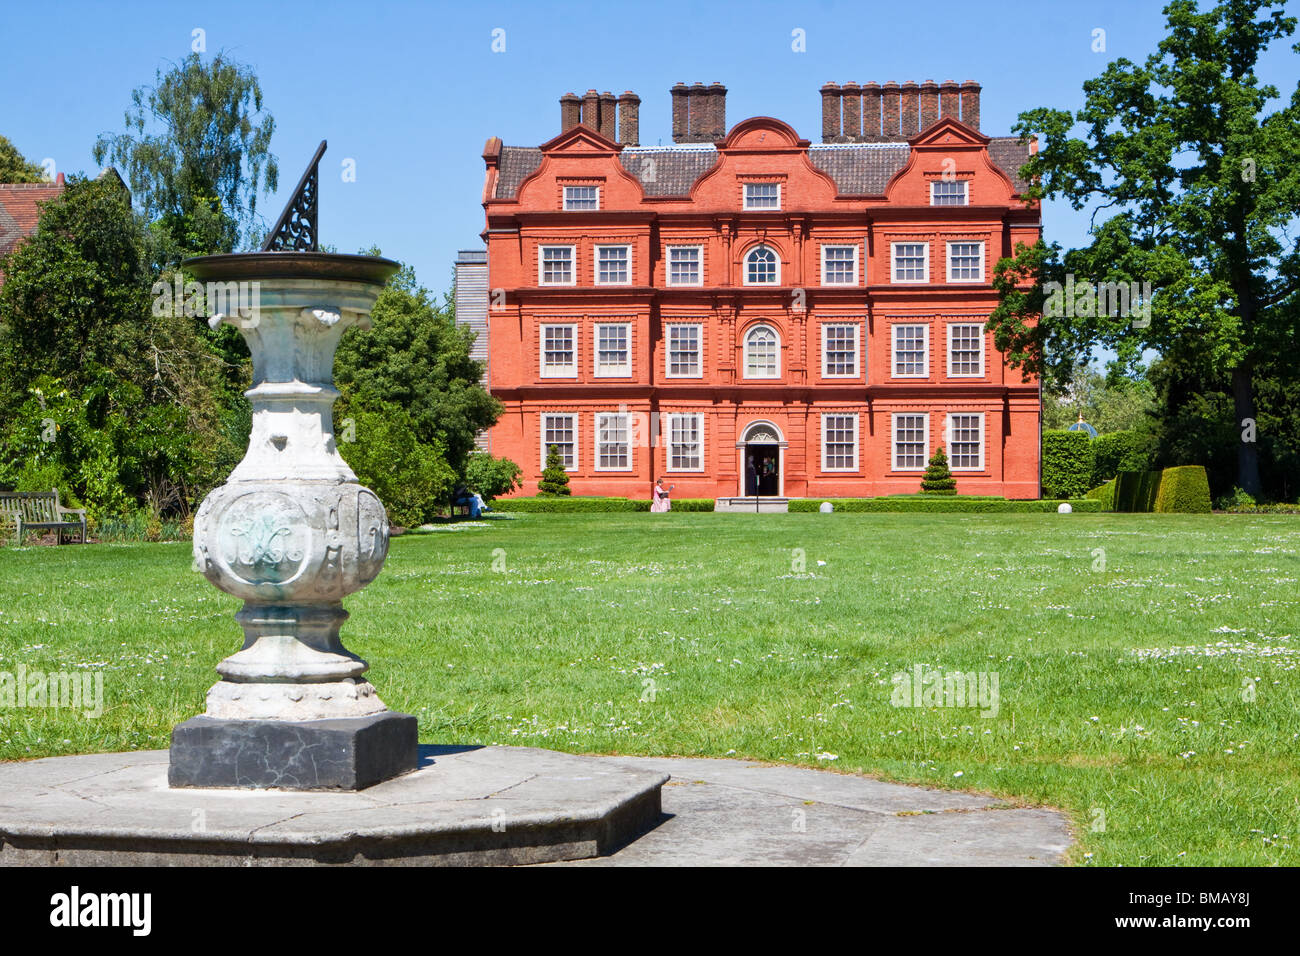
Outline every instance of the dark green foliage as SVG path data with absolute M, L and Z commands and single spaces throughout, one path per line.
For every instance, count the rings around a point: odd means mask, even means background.
M 489 501 L 515 489 L 518 485 L 522 470 L 516 463 L 507 458 L 497 458 L 487 453 L 475 452 L 470 455 L 467 461 L 464 480 L 467 487 Z
M 39 183 L 45 179 L 45 170 L 40 166 L 28 161 L 6 137 L 0 135 L 0 183 Z
M 542 477 L 538 484 L 539 494 L 549 496 L 568 496 L 572 494 L 567 473 L 565 469 L 557 446 L 551 444 L 548 448 L 547 457 Z
M 922 493 L 937 495 L 957 495 L 956 481 L 949 470 L 948 460 L 943 448 L 939 446 L 929 460 L 928 466 L 921 482 Z
M 1087 491 L 1086 498 L 1099 501 L 1103 511 L 1115 511 L 1115 501 L 1116 479 L 1112 479 L 1102 485 Z
M 1161 471 L 1121 471 L 1116 475 L 1114 489 L 1114 511 L 1126 513 L 1148 513 L 1153 510 L 1161 479 Z
M 403 527 L 419 526 L 433 519 L 439 504 L 448 499 L 455 477 L 438 444 L 420 442 L 411 415 L 403 408 L 368 397 L 345 396 L 335 407 L 337 449 L 360 481 L 376 493 L 385 506 L 391 523 Z
M 1300 346 L 1296 307 L 1300 252 L 1291 233 L 1300 205 L 1300 86 L 1280 90 L 1262 80 L 1257 64 L 1269 47 L 1294 35 L 1297 18 L 1285 15 L 1283 0 L 1227 0 L 1213 5 L 1176 0 L 1164 6 L 1167 28 L 1155 51 L 1139 62 L 1119 57 L 1083 86 L 1083 108 L 1073 111 L 1042 107 L 1023 112 L 1012 130 L 1041 144 L 1020 173 L 1030 184 L 1029 199 L 1064 199 L 1091 219 L 1087 246 L 1076 249 L 1016 246 L 1016 260 L 1001 260 L 994 269 L 1000 301 L 988 324 L 1011 365 L 1043 373 L 1047 386 L 1056 387 L 1073 361 L 1099 345 L 1115 351 L 1122 366 L 1135 367 L 1149 348 L 1207 375 L 1228 403 L 1224 420 L 1240 430 L 1245 419 L 1259 420 L 1260 368 L 1277 355 L 1293 360 Z M 1127 314 L 1089 308 L 1054 309 L 1041 281 L 1059 282 L 1068 273 L 1084 283 L 1144 283 L 1151 294 Z M 1219 447 L 1230 456 L 1234 483 L 1256 497 L 1261 494 L 1261 442 L 1239 441 L 1225 433 Z M 1161 455 L 1160 461 L 1209 461 Z
M 258 192 L 275 192 L 279 170 L 269 147 L 275 124 L 271 115 L 263 110 L 261 85 L 251 69 L 218 54 L 206 65 L 195 52 L 165 73 L 157 69 L 154 86 L 133 90 L 131 108 L 125 115 L 126 133 L 99 136 L 93 151 L 97 164 L 112 163 L 122 172 L 145 216 L 158 232 L 159 266 L 188 255 L 233 251 L 241 239 L 253 246 Z
M 918 496 L 914 497 L 892 496 L 872 498 L 833 499 L 812 498 L 791 500 L 788 507 L 791 512 L 817 512 L 822 501 L 830 500 L 836 512 L 861 513 L 1032 513 L 1055 512 L 1062 502 L 1058 500 L 1008 500 L 984 498 Z M 1097 513 L 1103 510 L 1099 501 L 1085 498 L 1075 498 L 1068 501 L 1075 513 Z
M 1120 431 L 1101 435 L 1092 441 L 1093 465 L 1091 481 L 1096 486 L 1113 479 L 1121 471 L 1145 471 L 1150 465 L 1152 451 L 1149 437 L 1134 431 Z
M 1093 485 L 1094 461 L 1092 440 L 1086 432 L 1074 431 L 1044 431 L 1042 435 L 1042 493 L 1049 498 L 1079 498 Z
M 1205 470 L 1202 466 L 1181 466 L 1164 469 L 1153 510 L 1159 513 L 1185 513 L 1206 514 L 1211 513 L 1212 509 L 1209 485 Z
M 540 495 L 536 497 L 517 497 L 498 501 L 497 509 L 504 512 L 535 513 L 588 513 L 649 512 L 651 503 L 649 499 L 632 499 L 617 497 L 585 496 L 561 497 Z M 691 512 L 713 512 L 715 499 L 681 499 L 672 501 L 672 511 Z
M 374 305 L 371 329 L 347 331 L 336 352 L 335 375 L 338 384 L 406 409 L 412 416 L 420 443 L 440 443 L 453 470 L 463 476 L 478 433 L 494 424 L 502 406 L 481 386 L 482 364 L 469 357 L 474 333 L 456 325 L 450 301 L 436 305 L 430 292 L 418 283 L 413 268 L 405 266 L 389 282 Z

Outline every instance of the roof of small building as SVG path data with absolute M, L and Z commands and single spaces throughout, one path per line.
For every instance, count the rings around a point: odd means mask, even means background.
M 905 143 L 810 145 L 808 154 L 813 165 L 831 177 L 841 195 L 881 195 L 891 178 L 906 164 L 910 147 Z M 618 156 L 622 165 L 640 180 L 647 197 L 675 197 L 688 195 L 695 182 L 715 164 L 717 156 L 716 147 L 692 145 L 661 147 L 625 147 Z M 513 199 L 525 179 L 541 165 L 542 153 L 540 148 L 501 146 L 500 163 L 494 199 Z M 1015 136 L 991 137 L 987 148 L 991 159 L 1011 180 L 1017 193 L 1023 193 L 1029 185 L 1019 177 L 1019 168 L 1029 159 L 1030 147 Z
M 39 204 L 55 198 L 65 189 L 63 181 L 51 183 L 19 184 L 0 184 L 0 256 L 8 254 L 20 241 L 34 232 L 39 218 Z

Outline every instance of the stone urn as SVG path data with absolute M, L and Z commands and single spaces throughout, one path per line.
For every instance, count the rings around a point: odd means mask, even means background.
M 223 322 L 238 328 L 252 353 L 252 427 L 247 453 L 225 483 L 207 495 L 194 518 L 193 565 L 216 587 L 245 601 L 236 618 L 245 633 L 243 647 L 217 665 L 221 679 L 208 691 L 206 713 L 173 729 L 168 781 L 172 787 L 226 787 L 308 789 L 359 789 L 415 768 L 417 761 L 417 719 L 389 711 L 365 677 L 367 663 L 342 645 L 339 628 L 348 617 L 341 600 L 376 578 L 385 561 L 389 542 L 386 511 L 376 495 L 362 485 L 337 451 L 333 431 L 333 358 L 340 339 L 350 327 L 368 328 L 371 307 L 398 263 L 378 257 L 305 252 L 262 252 L 187 259 L 184 267 L 205 285 L 213 329 Z

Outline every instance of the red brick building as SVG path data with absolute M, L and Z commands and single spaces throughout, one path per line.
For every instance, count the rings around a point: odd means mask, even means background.
M 0 257 L 7 255 L 23 240 L 35 231 L 39 217 L 41 204 L 58 197 L 65 189 L 64 175 L 59 173 L 55 182 L 28 184 L 0 184 Z M 3 273 L 0 271 L 0 285 L 3 285 Z
M 1039 208 L 1023 202 L 1018 171 L 1030 149 L 1013 138 L 979 133 L 979 85 L 892 83 L 822 87 L 823 143 L 814 146 L 781 120 L 756 116 L 725 130 L 725 87 L 673 87 L 673 147 L 639 147 L 637 96 L 589 93 L 561 98 L 561 133 L 538 148 L 510 147 L 493 137 L 484 148 L 491 391 L 506 408 L 492 432 L 492 452 L 513 458 L 525 470 L 524 494 L 534 494 L 549 444 L 562 451 L 575 494 L 647 496 L 656 477 L 676 486 L 674 497 L 833 497 L 915 492 L 930 453 L 944 445 L 961 493 L 1038 497 L 1040 388 L 1007 368 L 982 326 L 997 300 L 990 281 L 996 260 L 1040 236 Z

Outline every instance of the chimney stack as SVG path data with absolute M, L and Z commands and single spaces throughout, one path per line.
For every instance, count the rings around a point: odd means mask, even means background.
M 726 121 L 726 87 L 719 82 L 715 81 L 707 89 L 706 96 L 708 124 L 707 129 L 709 141 L 718 142 L 725 138 L 727 130 Z
M 581 110 L 582 100 L 572 92 L 564 94 L 560 99 L 561 117 L 561 133 L 566 131 L 581 123 Z
M 959 119 L 959 85 L 950 79 L 940 85 L 941 118 Z
M 981 88 L 980 84 L 972 81 L 968 81 L 961 84 L 961 122 L 975 130 L 980 130 L 980 94 Z
M 840 103 L 840 87 L 835 82 L 828 82 L 820 88 L 822 100 L 822 143 L 834 143 L 842 133 Z
M 707 122 L 706 117 L 708 110 L 706 103 L 707 96 L 705 85 L 701 82 L 697 82 L 690 85 L 688 89 L 688 104 L 686 142 L 696 143 L 704 140 L 703 129 Z
M 861 118 L 862 132 L 862 141 L 867 142 L 875 142 L 881 140 L 881 89 L 879 83 L 869 82 L 862 86 Z
M 842 88 L 842 134 L 840 138 L 840 142 L 860 142 L 862 137 L 861 90 L 860 86 L 854 82 L 846 82 Z
M 897 141 L 901 138 L 900 125 L 900 88 L 898 82 L 890 81 L 884 84 L 882 88 L 883 123 L 883 140 L 888 141 Z
M 939 86 L 934 80 L 928 80 L 920 85 L 920 120 L 919 125 L 922 132 L 939 120 Z
M 908 81 L 902 84 L 901 107 L 901 133 L 904 138 L 909 138 L 919 131 L 918 109 L 919 91 L 918 84 L 912 81 Z
M 611 141 L 616 141 L 616 98 L 612 92 L 606 91 L 599 96 L 598 133 Z
M 618 98 L 618 125 L 619 143 L 626 146 L 639 146 L 639 97 L 631 91 L 626 91 L 623 95 Z
M 678 82 L 671 88 L 672 108 L 672 140 L 676 143 L 683 143 L 687 141 L 689 114 L 689 90 L 684 83 Z
M 594 131 L 599 131 L 599 97 L 596 89 L 589 89 L 583 99 L 581 115 L 581 124 Z

